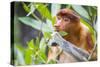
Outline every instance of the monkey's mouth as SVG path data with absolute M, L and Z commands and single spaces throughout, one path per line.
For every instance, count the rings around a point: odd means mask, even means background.
M 59 28 L 54 28 L 54 31 L 59 32 L 60 31 Z
M 54 31 L 59 32 L 59 30 L 57 29 Z

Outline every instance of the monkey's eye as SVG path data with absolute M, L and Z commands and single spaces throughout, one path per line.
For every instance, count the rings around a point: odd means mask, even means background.
M 69 21 L 69 18 L 64 17 L 63 20 L 65 21 Z

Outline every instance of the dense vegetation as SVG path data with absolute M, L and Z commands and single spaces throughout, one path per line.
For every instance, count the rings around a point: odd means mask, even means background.
M 95 6 L 90 6 L 74 5 L 62 4 L 58 4 L 42 3 L 33 3 L 19 2 L 21 3 L 16 2 L 14 6 L 15 10 L 19 10 L 19 11 L 21 10 L 17 8 L 19 4 L 21 4 L 20 6 L 22 7 L 26 15 L 25 16 L 21 16 L 17 15 L 17 13 L 14 14 L 14 22 L 11 23 L 14 23 L 14 43 L 11 45 L 14 45 L 14 52 L 12 50 L 12 54 L 14 53 L 14 58 L 11 63 L 17 65 L 21 65 L 38 64 L 48 64 L 47 61 L 47 52 L 46 54 L 47 49 L 48 39 L 50 39 L 52 32 L 54 32 L 53 26 L 56 20 L 56 14 L 60 9 L 65 8 L 69 8 L 77 12 L 81 17 L 81 22 L 85 24 L 85 25 L 89 27 L 90 31 L 92 34 L 92 39 L 93 39 L 95 43 L 96 41 L 96 37 L 95 39 L 96 33 L 96 31 L 97 9 Z M 21 29 L 20 24 L 23 24 L 32 28 L 33 29 L 37 30 L 38 32 L 38 33 L 35 38 L 30 38 L 30 40 L 26 41 L 26 46 L 22 44 L 21 39 L 20 40 L 21 36 L 22 29 L 21 31 L 20 27 Z M 52 62 L 48 62 L 51 63 L 55 63 L 55 61 L 50 61 Z M 35 32 L 30 33 L 32 34 L 36 33 Z M 23 13 L 23 11 L 20 12 Z M 25 32 L 25 29 L 24 30 Z

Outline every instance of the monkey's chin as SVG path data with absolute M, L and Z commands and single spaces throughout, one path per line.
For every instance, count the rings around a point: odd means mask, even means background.
M 61 32 L 58 30 L 56 30 L 56 32 Z
M 55 28 L 54 31 L 59 32 L 62 30 Z
M 58 32 L 60 31 L 56 29 L 53 31 Z

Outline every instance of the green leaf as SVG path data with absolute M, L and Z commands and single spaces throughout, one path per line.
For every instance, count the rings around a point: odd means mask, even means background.
M 35 41 L 36 48 L 40 49 L 39 48 L 40 40 L 38 36 L 36 39 L 36 43 Z
M 50 27 L 47 27 L 49 26 L 45 23 L 41 23 L 41 22 L 36 20 L 29 17 L 20 17 L 19 20 L 23 23 L 36 29 L 44 32 L 52 32 L 54 30 L 50 29 Z
M 31 4 L 30 11 L 27 15 L 28 17 L 31 13 L 32 15 L 35 10 L 35 8 L 33 4 Z M 27 8 L 28 8 L 28 7 L 27 6 Z
M 28 64 L 32 64 L 32 57 L 33 51 L 29 49 L 26 49 L 25 56 L 25 63 Z
M 28 14 L 25 16 L 29 16 L 31 14 L 35 19 L 40 20 L 33 12 L 35 11 L 35 8 L 33 4 L 32 3 L 30 8 L 23 2 L 22 4 L 24 9 Z
M 47 19 L 46 21 L 46 25 L 52 30 L 53 33 L 54 29 L 53 26 L 52 21 L 51 21 Z M 53 20 L 53 19 L 52 18 L 52 20 Z
M 56 60 L 51 60 L 47 63 L 50 64 L 56 64 Z
M 19 65 L 25 65 L 25 62 L 23 52 L 22 53 L 21 48 L 16 45 L 14 45 L 14 55 L 16 59 L 16 62 L 19 62 L 15 65 L 21 64 Z
M 38 7 L 36 7 L 37 9 L 43 17 L 44 18 L 52 20 L 52 17 L 46 5 L 42 4 L 38 4 Z
M 39 56 L 43 63 L 46 63 L 47 59 L 46 53 L 42 51 L 40 51 L 39 54 Z
M 59 4 L 52 4 L 51 6 L 51 10 L 52 20 L 52 24 L 53 26 L 56 22 L 56 15 L 60 9 L 61 7 L 61 5 Z
M 46 47 L 46 43 L 44 38 L 42 38 L 40 42 L 39 48 L 41 49 L 39 50 L 45 52 Z
M 44 38 L 47 39 L 51 38 L 51 34 L 53 33 L 47 32 L 43 32 Z
M 55 15 L 52 19 L 52 24 L 53 26 L 56 22 L 56 17 Z
M 82 16 L 88 19 L 89 21 L 90 18 L 88 12 L 81 6 L 76 5 L 72 5 L 72 8 L 78 13 Z
M 93 23 L 95 19 L 94 19 L 97 15 L 97 9 L 96 11 L 95 6 L 90 6 L 92 7 L 88 6 L 90 7 L 83 7 L 88 11 L 88 15 L 89 13 L 91 23 Z
M 22 44 L 15 43 L 14 46 L 15 47 L 22 52 L 24 52 L 25 51 L 23 46 L 22 45 Z
M 88 7 L 89 13 L 92 13 L 89 15 L 93 16 L 97 15 L 97 10 L 95 6 L 91 6 L 93 7 Z
M 22 17 L 18 19 L 23 23 L 32 27 L 38 30 L 40 30 L 41 23 L 40 25 L 39 21 L 31 19 L 33 18 L 26 17 Z
M 65 7 L 70 9 L 72 6 L 73 5 L 68 5 Z
M 53 17 L 56 16 L 56 15 L 60 9 L 61 7 L 61 5 L 59 4 L 52 4 L 51 7 L 51 13 Z
M 84 21 L 81 17 L 80 20 L 80 21 L 88 27 L 90 32 L 93 33 L 94 33 L 95 30 L 92 28 L 93 27 L 89 25 L 88 22 Z
M 30 49 L 34 49 L 35 48 L 33 39 L 27 43 L 28 45 L 29 50 Z
M 65 36 L 69 34 L 68 33 L 64 31 L 60 31 L 59 33 L 61 36 Z
M 28 8 L 28 6 L 24 3 L 22 3 L 23 7 L 26 12 L 30 12 L 30 8 Z

